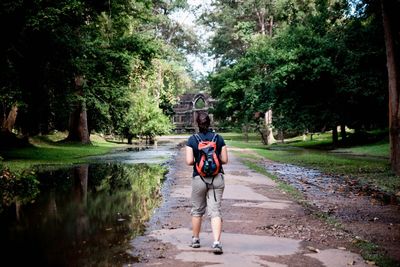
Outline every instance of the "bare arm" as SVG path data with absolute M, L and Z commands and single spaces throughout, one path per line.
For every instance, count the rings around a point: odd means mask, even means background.
M 227 164 L 228 162 L 228 154 L 227 147 L 226 145 L 221 148 L 220 160 L 222 164 Z
M 187 146 L 186 147 L 186 164 L 189 165 L 194 165 L 194 160 L 193 149 L 191 147 Z

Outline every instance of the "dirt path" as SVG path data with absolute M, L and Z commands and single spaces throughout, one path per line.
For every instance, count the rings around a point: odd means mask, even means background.
M 202 247 L 198 249 L 193 249 L 188 246 L 191 238 L 190 211 L 190 184 L 191 168 L 184 164 L 184 150 L 181 149 L 175 159 L 175 163 L 169 174 L 163 191 L 164 201 L 161 206 L 152 217 L 145 235 L 134 239 L 131 254 L 139 259 L 137 266 L 176 266 L 269 266 L 273 267 L 290 266 L 370 266 L 358 254 L 353 245 L 353 237 L 349 234 L 340 230 L 308 213 L 302 206 L 294 202 L 285 194 L 279 190 L 270 178 L 252 171 L 242 164 L 234 154 L 230 152 L 230 162 L 225 168 L 225 176 L 226 186 L 223 203 L 224 221 L 222 240 L 224 251 L 224 255 L 213 255 L 210 248 L 212 241 L 209 218 L 206 219 L 202 229 L 201 239 Z
M 310 209 L 317 210 L 340 222 L 342 229 L 353 234 L 363 240 L 367 240 L 377 245 L 381 255 L 386 254 L 386 256 L 398 262 L 384 265 L 386 266 L 400 266 L 400 203 L 396 196 L 383 191 L 372 184 L 361 183 L 357 178 L 349 176 L 335 176 L 331 174 L 324 174 L 317 170 L 297 166 L 288 164 L 273 162 L 266 159 L 257 162 L 271 173 L 279 177 L 280 181 L 285 181 L 295 187 L 301 192 L 309 205 Z

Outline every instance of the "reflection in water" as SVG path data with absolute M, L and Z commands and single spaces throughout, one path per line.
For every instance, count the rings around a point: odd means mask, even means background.
M 20 215 L 19 214 L 19 208 L 21 204 L 28 203 L 34 199 L 39 192 L 38 185 L 39 183 L 36 178 L 34 172 L 26 172 L 19 176 L 24 176 L 19 178 L 7 170 L 2 170 L 0 173 L 0 194 L 1 198 L 0 205 L 0 214 L 5 207 L 9 206 L 13 203 L 15 203 L 16 212 L 16 216 Z
M 37 180 L 41 183 L 36 186 L 39 193 L 30 198 L 14 196 L 15 201 L 11 202 L 9 206 L 4 208 L 0 215 L 1 257 L 2 262 L 10 262 L 14 266 L 25 264 L 37 264 L 41 266 L 117 266 L 136 261 L 125 252 L 129 247 L 129 241 L 135 236 L 142 233 L 144 229 L 144 223 L 148 220 L 152 210 L 158 203 L 160 199 L 160 186 L 165 170 L 158 165 L 151 166 L 144 164 L 131 165 L 107 163 L 95 165 L 81 165 L 76 167 L 37 173 Z M 28 203 L 17 199 L 29 199 Z

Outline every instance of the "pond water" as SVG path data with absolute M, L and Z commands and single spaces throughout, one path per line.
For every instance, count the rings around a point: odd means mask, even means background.
M 7 205 L 3 204 L 0 210 L 0 223 L 1 263 L 8 263 L 12 266 L 28 265 L 49 266 L 120 266 L 138 261 L 125 251 L 131 248 L 130 241 L 145 230 L 145 223 L 150 217 L 153 210 L 161 201 L 160 189 L 166 170 L 162 165 L 176 153 L 176 141 L 145 149 L 133 149 L 93 159 L 96 163 L 62 167 L 55 169 L 41 168 L 19 180 L 9 179 L 9 184 L 1 183 L 2 189 L 7 191 L 9 198 Z

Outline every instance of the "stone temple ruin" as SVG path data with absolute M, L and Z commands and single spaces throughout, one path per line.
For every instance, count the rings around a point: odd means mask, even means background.
M 193 133 L 197 130 L 196 119 L 196 112 L 200 111 L 204 111 L 208 112 L 209 108 L 212 108 L 216 101 L 209 95 L 205 93 L 187 93 L 180 96 L 179 102 L 175 105 L 173 109 L 174 111 L 173 122 L 175 129 L 174 129 L 176 133 Z M 214 122 L 212 114 L 209 114 L 211 121 L 211 128 Z

